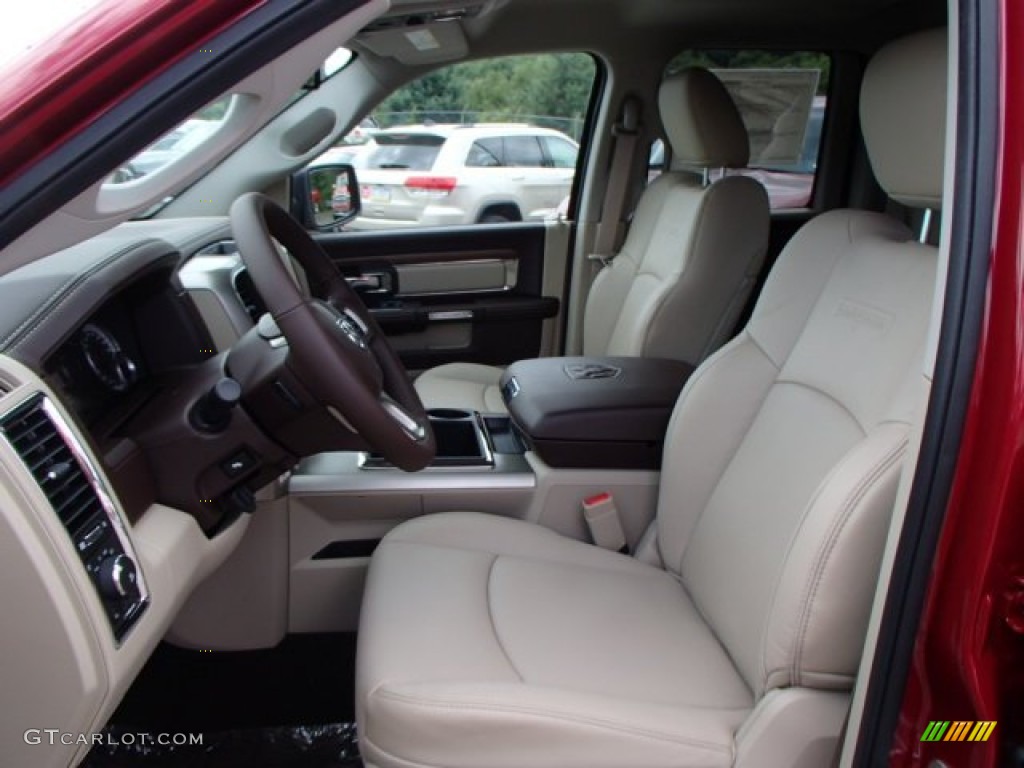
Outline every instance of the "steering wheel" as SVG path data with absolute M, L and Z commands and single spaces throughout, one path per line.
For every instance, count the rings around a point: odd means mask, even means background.
M 229 211 L 231 225 L 240 254 L 259 293 L 289 345 L 289 366 L 303 382 L 314 397 L 396 466 L 409 472 L 429 465 L 437 450 L 427 414 L 395 351 L 359 296 L 348 284 L 319 245 L 291 215 L 264 195 L 249 192 L 236 200 Z M 287 267 L 274 241 L 280 243 L 306 272 L 310 288 L 307 296 Z

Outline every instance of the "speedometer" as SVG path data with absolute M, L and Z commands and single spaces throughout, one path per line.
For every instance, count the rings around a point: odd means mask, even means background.
M 88 324 L 82 328 L 79 337 L 79 344 L 85 361 L 88 367 L 102 385 L 115 392 L 125 392 L 138 380 L 138 369 L 135 363 L 124 351 L 115 337 L 107 330 L 96 324 Z

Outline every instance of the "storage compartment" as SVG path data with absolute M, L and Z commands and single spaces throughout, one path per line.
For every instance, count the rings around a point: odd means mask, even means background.
M 437 445 L 437 453 L 430 467 L 493 467 L 494 463 L 493 453 L 481 416 L 473 412 L 456 409 L 432 409 L 428 414 Z M 393 466 L 379 453 L 369 453 L 361 465 L 366 468 L 384 468 Z
M 612 357 L 607 358 L 569 357 L 532 359 L 516 362 L 507 369 L 501 380 L 502 394 L 517 427 L 525 434 L 535 451 L 548 465 L 558 468 L 593 468 L 656 469 L 660 467 L 663 442 L 669 419 L 679 393 L 694 368 L 683 362 L 663 359 Z

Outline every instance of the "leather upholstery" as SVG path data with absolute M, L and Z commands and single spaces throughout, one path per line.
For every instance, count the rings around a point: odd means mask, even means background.
M 415 380 L 415 387 L 426 408 L 453 408 L 473 410 L 483 413 L 507 413 L 506 408 L 502 399 L 499 384 L 503 369 L 498 367 L 468 363 L 451 363 L 427 370 Z
M 696 370 L 681 394 L 669 426 L 657 511 L 656 544 L 663 567 L 583 545 L 523 522 L 466 513 L 438 515 L 402 525 L 384 539 L 371 564 L 361 623 L 357 692 L 362 745 L 371 766 L 808 766 L 826 764 L 840 729 L 860 654 L 914 408 L 913 393 L 922 365 L 936 274 L 937 249 L 915 242 L 906 227 L 881 214 L 840 209 L 819 217 L 803 228 L 783 250 L 746 329 Z M 881 60 L 906 63 L 896 54 Z
M 859 659 L 862 637 L 909 428 L 911 383 L 920 370 L 935 277 L 935 250 L 917 243 L 902 225 L 880 214 L 843 210 L 819 216 L 788 243 L 744 332 L 704 364 L 686 384 L 669 427 L 658 507 L 659 549 L 667 569 L 676 573 L 756 693 L 779 686 L 849 687 Z
M 726 177 L 703 189 L 688 172 L 665 173 L 651 184 L 639 203 L 629 234 L 617 258 L 597 275 L 588 297 L 584 320 L 584 354 L 588 356 L 643 356 L 671 358 L 697 365 L 730 337 L 760 271 L 768 243 L 769 202 L 762 184 L 744 176 Z
M 740 114 L 726 88 L 714 74 L 703 68 L 691 67 L 664 80 L 659 89 L 659 108 L 663 126 L 672 148 L 674 162 L 683 166 L 699 168 L 742 168 L 748 164 L 750 148 L 748 135 Z
M 945 144 L 947 76 L 945 71 L 947 38 L 945 29 L 936 29 L 907 38 L 904 45 L 882 49 L 871 61 L 865 73 L 861 97 L 862 127 L 869 155 L 877 180 L 890 197 L 908 206 L 937 209 L 941 205 Z
M 523 522 L 468 513 L 446 513 L 403 524 L 385 538 L 372 562 L 361 619 L 357 686 L 361 751 L 371 765 L 566 766 L 685 765 L 725 766 L 731 764 L 732 734 L 753 706 L 751 693 L 675 578 L 664 571 Z
M 769 201 L 762 184 L 743 176 L 728 176 L 705 188 L 691 172 L 675 171 L 663 174 L 646 189 L 639 202 L 625 242 L 615 260 L 598 274 L 588 297 L 584 318 L 583 353 L 588 356 L 643 356 L 676 359 L 696 365 L 728 339 L 754 285 L 767 249 L 769 229 Z M 715 167 L 745 165 L 749 144 L 746 131 L 728 92 L 715 76 L 703 69 L 689 69 L 663 82 L 658 103 L 676 157 L 698 166 L 705 160 Z M 472 408 L 492 412 L 505 412 L 498 388 L 501 369 L 475 365 L 453 364 L 430 369 L 417 379 L 416 388 L 427 408 Z

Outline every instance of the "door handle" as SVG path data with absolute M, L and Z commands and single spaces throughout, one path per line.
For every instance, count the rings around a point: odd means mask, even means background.
M 389 273 L 383 272 L 368 272 L 352 276 L 346 276 L 345 279 L 349 286 L 355 290 L 365 293 L 391 293 L 393 289 L 392 277 Z
M 433 322 L 458 321 L 473 320 L 474 314 L 472 310 L 436 310 L 428 312 L 428 319 Z

